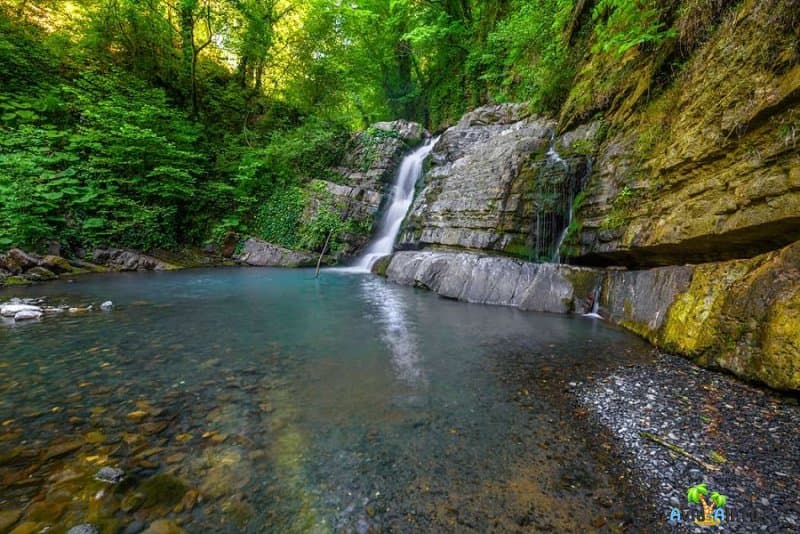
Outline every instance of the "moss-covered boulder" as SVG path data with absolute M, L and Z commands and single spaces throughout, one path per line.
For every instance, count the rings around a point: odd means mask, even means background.
M 800 241 L 778 251 L 747 259 L 687 266 L 658 268 L 641 271 L 612 271 L 607 276 L 603 297 L 603 313 L 611 320 L 643 336 L 664 349 L 690 357 L 700 365 L 725 369 L 743 378 L 763 383 L 778 389 L 800 391 Z

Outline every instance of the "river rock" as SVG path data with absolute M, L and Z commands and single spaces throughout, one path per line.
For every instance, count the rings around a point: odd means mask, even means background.
M 100 305 L 100 309 L 104 311 L 109 311 L 113 309 L 113 302 L 111 301 L 105 301 Z
M 93 253 L 93 258 L 95 262 L 100 263 L 117 270 L 124 271 L 142 271 L 153 270 L 157 271 L 168 270 L 175 270 L 177 266 L 142 253 L 138 251 L 127 249 L 105 248 L 103 249 L 95 249 Z
M 35 281 L 49 281 L 57 279 L 59 277 L 57 275 L 45 267 L 38 266 L 30 269 L 26 272 L 24 276 L 29 279 Z
M 3 261 L 4 263 L 1 267 L 13 274 L 21 274 L 21 273 L 39 265 L 39 258 L 33 255 L 16 248 L 12 248 L 7 253 Z
M 97 528 L 90 524 L 82 524 L 73 527 L 68 530 L 66 534 L 99 534 L 100 531 Z
M 33 320 L 37 320 L 41 318 L 44 312 L 40 311 L 25 310 L 17 312 L 14 316 L 14 320 L 18 322 L 20 321 Z
M 15 317 L 17 313 L 24 312 L 35 312 L 42 313 L 42 308 L 38 306 L 26 304 L 7 304 L 0 307 L 0 316 L 7 317 Z
M 103 467 L 96 473 L 95 478 L 100 481 L 113 484 L 116 484 L 122 481 L 124 477 L 124 471 L 121 469 L 109 467 Z
M 239 260 L 249 265 L 254 266 L 297 267 L 314 265 L 317 260 L 315 255 L 290 250 L 267 242 L 256 238 L 250 238 L 245 242 L 244 251 Z
M 40 260 L 40 265 L 57 274 L 69 273 L 74 271 L 74 269 L 68 260 L 59 256 L 47 255 Z
M 394 254 L 386 271 L 388 279 L 401 284 L 427 288 L 442 296 L 468 302 L 512 306 L 525 310 L 561 313 L 575 312 L 584 313 L 590 310 L 594 292 L 602 280 L 603 272 L 599 270 L 553 264 L 537 264 L 513 259 L 470 253 L 462 253 L 439 251 L 409 251 Z

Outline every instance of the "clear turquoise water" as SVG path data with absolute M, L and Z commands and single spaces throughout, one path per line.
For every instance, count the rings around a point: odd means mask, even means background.
M 0 293 L 0 299 L 46 295 L 52 303 L 115 303 L 114 311 L 52 317 L 41 322 L 0 327 L 0 510 L 19 510 L 25 518 L 61 529 L 90 520 L 110 533 L 165 517 L 180 522 L 188 532 L 384 531 L 572 529 L 603 516 L 611 524 L 627 504 L 594 445 L 594 437 L 584 435 L 562 393 L 565 384 L 607 367 L 649 358 L 650 349 L 637 338 L 593 319 L 524 313 L 512 309 L 451 302 L 420 290 L 393 285 L 370 275 L 323 274 L 317 281 L 309 270 L 211 269 L 164 273 L 98 275 Z M 108 486 L 91 478 L 103 464 L 123 468 L 127 477 L 121 485 Z M 154 479 L 178 481 L 179 488 L 147 500 Z M 197 490 L 202 500 L 175 508 L 187 489 Z M 35 515 L 30 503 L 45 502 L 47 513 Z

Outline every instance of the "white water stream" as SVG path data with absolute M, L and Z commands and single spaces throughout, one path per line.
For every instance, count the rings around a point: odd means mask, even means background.
M 381 257 L 391 254 L 403 221 L 413 201 L 416 182 L 420 179 L 423 173 L 423 163 L 432 150 L 439 138 L 437 137 L 430 140 L 409 154 L 403 159 L 391 191 L 390 204 L 383 215 L 376 234 L 364 252 L 360 255 L 352 266 L 343 270 L 355 272 L 369 272 L 373 264 Z

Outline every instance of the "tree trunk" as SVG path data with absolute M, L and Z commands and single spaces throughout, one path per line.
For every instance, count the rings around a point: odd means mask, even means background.
M 184 76 L 188 91 L 188 99 L 192 107 L 192 113 L 196 115 L 195 74 L 196 55 L 194 43 L 194 9 L 196 2 L 192 0 L 184 0 L 180 5 L 180 14 L 181 47 L 182 55 Z

